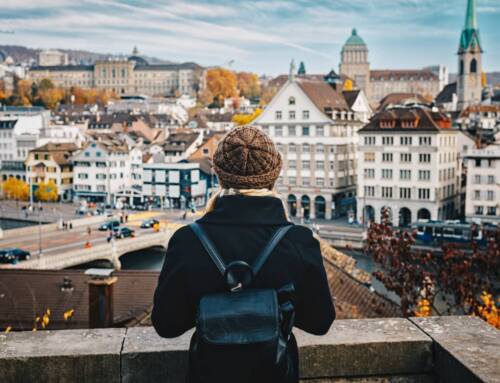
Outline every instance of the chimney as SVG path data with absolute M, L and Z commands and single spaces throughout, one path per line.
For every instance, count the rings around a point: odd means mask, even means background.
M 89 289 L 89 328 L 102 328 L 111 327 L 113 324 L 113 285 L 117 282 L 117 277 L 112 276 L 114 269 L 87 269 L 84 274 L 91 276 L 88 281 Z

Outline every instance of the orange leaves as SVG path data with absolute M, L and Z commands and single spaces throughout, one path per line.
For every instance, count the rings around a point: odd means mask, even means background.
M 58 195 L 58 189 L 56 184 L 51 180 L 50 180 L 46 183 L 41 183 L 38 185 L 38 189 L 36 190 L 35 195 L 38 200 L 47 202 L 50 201 L 57 201 Z
M 237 86 L 239 90 L 240 95 L 248 98 L 252 98 L 260 96 L 260 83 L 257 74 L 248 72 L 238 72 L 237 75 Z
M 4 196 L 9 199 L 20 200 L 24 201 L 28 199 L 29 193 L 29 187 L 27 183 L 21 180 L 11 177 L 5 181 L 0 184 L 0 188 Z
M 251 123 L 254 120 L 262 113 L 262 109 L 257 108 L 252 114 L 238 114 L 233 116 L 232 121 L 236 123 L 238 125 L 247 125 Z
M 496 297 L 497 304 L 495 304 L 495 300 L 492 295 L 483 290 L 480 298 L 481 302 L 477 308 L 477 314 L 483 319 L 491 325 L 499 329 L 500 329 L 500 311 L 497 305 L 500 305 L 500 296 Z
M 222 101 L 226 98 L 234 97 L 238 96 L 237 83 L 237 78 L 234 72 L 223 68 L 216 68 L 208 70 L 206 77 L 207 88 L 214 97 L 220 101 Z
M 65 321 L 66 321 L 72 318 L 74 314 L 74 309 L 69 309 L 71 310 L 68 310 L 63 313 L 63 317 Z

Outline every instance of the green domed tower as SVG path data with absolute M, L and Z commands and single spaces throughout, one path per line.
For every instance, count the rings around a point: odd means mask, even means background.
M 341 61 L 339 67 L 339 73 L 352 79 L 360 89 L 364 91 L 366 95 L 369 95 L 370 84 L 370 67 L 368 59 L 368 49 L 366 44 L 362 38 L 358 34 L 355 28 L 352 31 L 351 35 L 347 40 L 341 50 Z

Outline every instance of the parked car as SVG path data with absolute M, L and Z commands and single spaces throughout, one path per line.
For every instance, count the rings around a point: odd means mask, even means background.
M 152 228 L 155 226 L 153 225 L 159 224 L 159 221 L 155 219 L 148 219 L 141 222 L 140 228 Z
M 83 206 L 81 206 L 76 209 L 75 213 L 79 215 L 84 215 L 86 214 L 88 210 L 87 207 Z
M 116 230 L 114 234 L 115 236 L 115 238 L 119 238 L 134 237 L 135 235 L 135 231 L 127 227 L 121 227 Z
M 98 229 L 99 231 L 116 230 L 120 226 L 120 222 L 117 220 L 111 220 L 102 224 Z
M 4 249 L 0 249 L 0 263 L 17 263 L 18 261 L 22 261 L 30 259 L 31 255 L 29 251 L 24 250 L 17 248 L 6 248 Z

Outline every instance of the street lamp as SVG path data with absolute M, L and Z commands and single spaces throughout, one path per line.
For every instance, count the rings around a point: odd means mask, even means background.
M 42 254 L 42 239 L 41 220 L 41 210 L 42 208 L 41 201 L 39 201 L 38 212 L 38 228 L 39 226 L 38 235 L 38 247 L 39 251 L 38 253 L 38 257 L 41 258 Z

